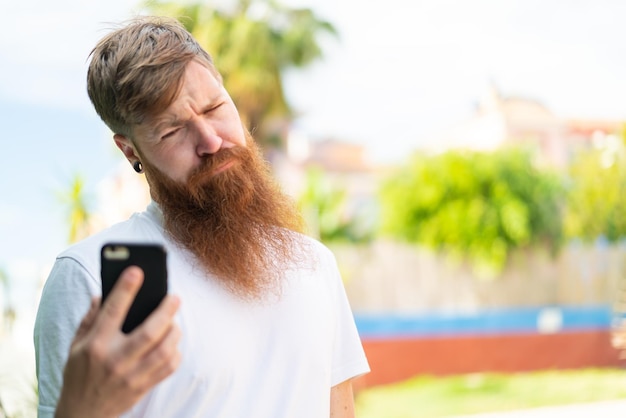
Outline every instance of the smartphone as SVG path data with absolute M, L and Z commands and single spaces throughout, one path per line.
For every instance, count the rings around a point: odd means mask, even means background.
M 122 327 L 123 333 L 129 333 L 144 321 L 156 308 L 167 294 L 167 273 L 166 252 L 163 246 L 158 244 L 114 243 L 108 243 L 102 246 L 101 257 L 102 302 L 104 302 L 124 269 L 130 266 L 137 266 L 144 271 L 144 281 L 131 306 Z

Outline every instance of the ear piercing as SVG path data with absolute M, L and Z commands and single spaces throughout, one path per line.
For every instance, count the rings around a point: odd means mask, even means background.
M 138 173 L 143 173 L 143 167 L 142 163 L 138 160 L 133 163 L 133 169 Z

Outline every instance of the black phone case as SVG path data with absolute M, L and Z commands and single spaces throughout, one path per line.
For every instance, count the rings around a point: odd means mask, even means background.
M 140 267 L 144 272 L 144 281 L 130 308 L 122 328 L 123 333 L 129 333 L 144 321 L 159 304 L 167 294 L 167 273 L 166 252 L 161 245 L 153 244 L 106 243 L 101 250 L 102 303 L 104 302 L 124 269 L 132 265 Z

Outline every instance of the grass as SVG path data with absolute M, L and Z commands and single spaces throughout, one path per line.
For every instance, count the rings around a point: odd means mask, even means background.
M 370 388 L 360 391 L 356 399 L 356 410 L 358 418 L 425 418 L 448 417 L 457 415 L 510 410 L 552 405 L 559 405 L 617 399 L 626 399 L 626 370 L 616 369 L 587 369 L 574 371 L 551 371 L 511 374 L 477 374 L 447 377 L 419 376 L 400 383 Z

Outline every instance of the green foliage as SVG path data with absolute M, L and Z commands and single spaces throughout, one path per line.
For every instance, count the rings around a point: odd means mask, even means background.
M 569 168 L 568 189 L 568 203 L 564 221 L 565 234 L 569 238 L 580 238 L 585 241 L 593 241 L 600 236 L 606 237 L 609 242 L 616 242 L 626 237 L 626 161 L 623 142 L 614 136 L 611 141 L 603 146 L 578 154 Z
M 277 132 L 266 124 L 270 118 L 288 119 L 293 115 L 283 90 L 283 76 L 286 69 L 304 67 L 323 55 L 318 39 L 321 34 L 337 34 L 331 24 L 318 18 L 309 8 L 290 8 L 268 0 L 238 0 L 233 8 L 219 8 L 216 3 L 197 1 L 186 4 L 174 1 L 146 1 L 146 7 L 155 14 L 171 16 L 180 20 L 206 50 L 213 56 L 216 66 L 223 77 L 224 84 L 237 106 L 244 122 L 250 131 L 255 131 L 255 136 L 264 146 L 272 146 Z
M 529 154 L 521 150 L 506 149 L 492 153 L 465 152 L 455 151 L 434 156 L 416 155 L 407 166 L 403 167 L 388 179 L 381 189 L 381 234 L 449 253 L 456 256 L 468 258 L 478 273 L 491 276 L 502 269 L 510 252 L 515 249 L 538 244 L 548 244 L 552 250 L 556 250 L 561 241 L 562 233 L 560 217 L 563 192 L 556 175 L 537 169 L 533 164 Z
M 0 267 L 0 284 L 3 288 L 5 292 L 8 292 L 11 283 L 10 282 L 9 277 L 5 270 L 4 269 Z
M 73 243 L 87 236 L 91 213 L 88 206 L 88 198 L 85 191 L 84 182 L 80 175 L 75 175 L 71 180 L 68 189 L 57 193 L 58 200 L 66 209 L 67 215 L 67 223 L 69 227 L 68 242 Z
M 326 175 L 322 169 L 314 167 L 307 170 L 306 175 L 306 185 L 298 200 L 298 204 L 308 224 L 311 234 L 325 243 L 336 242 L 364 242 L 371 238 L 369 231 L 363 227 L 358 217 L 350 217 L 347 212 L 347 194 L 345 189 L 339 186 Z

